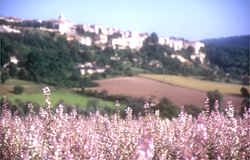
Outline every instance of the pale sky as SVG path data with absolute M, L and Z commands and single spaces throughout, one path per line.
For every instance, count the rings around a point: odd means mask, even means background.
M 146 32 L 150 33 L 155 32 L 160 36 L 173 36 L 180 37 L 191 40 L 197 40 L 209 38 L 215 38 L 229 36 L 250 34 L 250 0 L 0 0 L 0 16 L 14 16 L 25 19 L 40 19 L 44 20 L 48 19 L 57 18 L 60 12 L 62 12 L 66 18 L 76 23 L 100 24 L 112 27 L 117 27 L 123 30 L 128 30 L 140 32 Z

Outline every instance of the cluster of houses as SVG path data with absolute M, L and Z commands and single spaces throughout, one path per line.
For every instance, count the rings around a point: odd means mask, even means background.
M 3 24 L 1 24 L 0 27 L 0 32 L 5 33 L 14 33 L 18 34 L 21 33 L 20 30 L 12 28 L 11 26 Z M 15 22 L 20 20 L 13 17 L 7 17 L 9 18 L 5 17 L 0 17 L 0 20 L 3 20 L 10 23 Z
M 97 66 L 98 65 L 94 62 L 87 62 L 83 64 L 79 64 L 78 63 L 77 68 L 80 69 L 80 74 L 83 75 L 91 75 L 95 73 L 103 73 L 108 69 L 111 67 L 108 65 L 107 65 L 103 67 Z
M 98 46 L 102 48 L 111 47 L 114 49 L 124 49 L 128 48 L 134 50 L 139 50 L 143 45 L 144 40 L 150 35 L 147 33 L 139 33 L 128 31 L 122 31 L 117 28 L 113 27 L 108 27 L 101 25 L 77 24 L 77 25 L 68 20 L 61 13 L 57 19 L 47 21 L 51 22 L 55 27 L 49 28 L 40 26 L 40 30 L 51 32 L 58 32 L 61 34 L 66 35 L 67 40 L 78 40 L 82 44 L 88 46 L 94 45 Z M 193 60 L 198 60 L 203 64 L 206 56 L 206 54 L 200 49 L 205 47 L 204 43 L 197 41 L 189 41 L 173 37 L 159 37 L 159 44 L 168 46 L 176 51 L 179 51 L 183 49 L 187 49 L 189 47 L 193 47 L 194 51 L 190 58 Z M 79 67 L 83 75 L 87 73 L 89 74 L 105 72 L 105 68 L 100 69 L 100 68 L 92 66 L 89 64 L 83 64 Z M 20 33 L 20 31 L 7 25 L 0 25 L 0 32 L 16 33 Z M 14 17 L 0 17 L 0 21 L 2 19 L 6 21 L 11 23 L 16 22 L 22 22 L 22 20 Z M 184 63 L 188 60 L 183 57 L 176 52 L 176 54 L 171 55 L 171 58 L 177 58 L 180 62 Z M 85 32 L 92 33 L 96 36 L 94 38 L 87 35 L 82 35 L 78 34 L 77 30 L 79 28 Z M 41 23 L 44 21 L 38 20 L 31 20 L 37 23 Z M 113 56 L 112 59 L 116 60 L 120 57 Z M 156 62 L 152 62 L 153 67 Z
M 21 33 L 20 30 L 15 29 L 10 27 L 11 26 L 5 25 L 0 25 L 0 32 L 10 33 L 14 33 L 18 34 Z
M 194 53 L 189 57 L 193 60 L 198 60 L 202 63 L 204 63 L 205 57 L 206 59 L 206 54 L 200 49 L 205 47 L 205 44 L 199 41 L 187 41 L 187 40 L 167 37 L 160 37 L 159 40 L 159 44 L 164 45 L 166 45 L 172 48 L 176 51 L 179 51 L 183 49 L 188 49 L 186 48 L 191 47 L 194 49 Z M 175 54 L 170 56 L 173 58 L 176 58 L 181 62 L 183 63 L 187 61 L 184 57 L 180 55 Z
M 68 39 L 69 40 L 73 39 L 77 39 L 81 43 L 85 45 L 90 46 L 94 44 L 103 48 L 108 46 L 114 49 L 124 49 L 129 48 L 135 50 L 139 50 L 143 45 L 144 40 L 150 35 L 147 33 L 139 33 L 128 31 L 122 31 L 117 28 L 107 27 L 100 25 L 92 25 L 86 24 L 76 25 L 79 27 L 86 32 L 94 33 L 99 36 L 94 39 L 88 36 L 80 36 L 76 34 L 76 26 L 71 22 L 65 19 L 61 13 L 58 20 L 58 31 L 62 34 L 66 34 Z M 199 60 L 203 64 L 205 59 L 206 54 L 201 51 L 201 48 L 205 47 L 204 43 L 197 41 L 188 41 L 183 39 L 179 39 L 174 37 L 159 37 L 159 44 L 168 46 L 172 48 L 176 51 L 183 50 L 181 49 L 186 49 L 191 46 L 194 49 L 194 53 L 189 57 L 193 60 Z M 172 58 L 176 58 L 182 62 L 187 61 L 182 56 L 178 55 L 173 55 Z M 115 35 L 114 34 L 118 35 L 110 39 L 109 40 L 109 36 Z

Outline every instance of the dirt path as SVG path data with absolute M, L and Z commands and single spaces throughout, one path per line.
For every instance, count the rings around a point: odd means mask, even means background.
M 106 90 L 109 94 L 114 95 L 124 95 L 136 97 L 141 97 L 148 98 L 153 96 L 157 100 L 162 99 L 160 98 L 166 97 L 179 106 L 181 106 L 187 104 L 192 104 L 198 106 L 203 106 L 204 104 L 204 100 L 206 96 L 205 92 L 193 89 L 185 88 L 168 84 L 161 82 L 140 77 L 116 77 L 118 78 L 113 78 L 95 81 L 101 86 L 92 89 L 99 91 Z M 226 103 L 225 102 L 231 100 L 235 106 L 240 105 L 240 104 L 242 100 L 240 97 L 231 95 L 224 95 L 224 105 Z

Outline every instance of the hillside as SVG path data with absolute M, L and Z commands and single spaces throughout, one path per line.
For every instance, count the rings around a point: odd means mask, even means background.
M 250 35 L 243 35 L 241 36 L 224 37 L 222 38 L 209 39 L 201 40 L 207 45 L 211 45 L 220 47 L 239 48 L 244 48 L 249 49 L 250 45 Z
M 114 28 L 97 25 L 79 24 L 74 24 L 60 15 L 58 19 L 40 21 L 36 20 L 30 20 L 14 19 L 10 17 L 1 17 L 0 21 L 1 53 L 1 65 L 4 69 L 1 71 L 2 83 L 7 77 L 36 81 L 54 85 L 58 85 L 70 87 L 78 87 L 95 86 L 90 80 L 116 76 L 127 75 L 131 76 L 140 73 L 146 73 L 192 75 L 200 76 L 204 79 L 219 81 L 235 82 L 239 83 L 243 76 L 249 76 L 249 40 L 250 36 L 243 36 L 203 40 L 204 43 L 197 41 L 194 42 L 174 37 L 160 37 L 155 33 L 150 34 L 146 33 L 136 33 L 132 31 L 124 31 Z
M 114 48 L 111 46 L 103 46 L 97 43 L 96 37 L 101 37 L 102 35 L 88 31 L 80 30 L 76 28 L 73 39 L 69 39 L 71 34 L 61 34 L 59 29 L 51 22 L 47 21 L 41 23 L 34 21 L 24 21 L 13 23 L 0 21 L 1 27 L 0 31 L 1 49 L 1 77 L 2 83 L 9 78 L 15 78 L 49 84 L 70 87 L 80 87 L 95 86 L 90 80 L 103 78 L 112 76 L 131 75 L 144 72 L 175 74 L 209 76 L 211 71 L 201 65 L 198 59 L 194 60 L 191 58 L 195 51 L 188 49 L 175 50 L 167 45 L 161 44 L 161 39 L 154 32 L 144 40 L 140 49 L 127 48 Z M 96 42 L 89 45 L 83 42 L 83 38 L 89 37 Z M 108 37 L 111 40 L 120 35 L 116 32 Z
M 250 53 L 250 35 L 245 35 L 247 36 L 240 36 L 224 38 L 214 39 L 204 40 L 205 45 L 206 43 L 205 50 L 206 54 L 207 52 L 207 57 L 211 64 L 218 67 L 220 71 L 227 75 L 236 79 L 242 80 L 244 84 L 249 84 L 249 78 L 250 70 L 249 72 L 250 60 L 249 61 Z

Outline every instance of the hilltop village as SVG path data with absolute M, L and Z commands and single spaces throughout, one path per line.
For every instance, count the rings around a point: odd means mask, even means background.
M 41 31 L 48 32 L 52 32 L 60 34 L 65 36 L 68 41 L 77 41 L 81 44 L 87 46 L 97 46 L 103 50 L 108 47 L 117 50 L 129 49 L 132 51 L 138 51 L 143 47 L 144 41 L 151 35 L 147 33 L 139 33 L 131 31 L 123 31 L 115 27 L 108 27 L 103 25 L 85 24 L 76 24 L 69 20 L 64 17 L 62 13 L 60 13 L 57 19 L 43 20 L 24 20 L 19 18 L 13 17 L 0 17 L 0 32 L 5 33 L 9 33 L 22 34 L 22 27 L 25 28 L 35 28 Z M 170 37 L 159 37 L 158 40 L 159 45 L 171 47 L 175 53 L 170 55 L 171 58 L 176 59 L 182 63 L 188 64 L 190 60 L 198 62 L 204 65 L 205 61 L 206 55 L 203 50 L 205 46 L 203 42 L 197 41 L 189 41 L 182 38 Z M 104 66 L 100 67 L 93 62 L 88 62 L 76 65 L 80 70 L 81 75 L 98 73 L 102 73 L 106 71 L 110 66 Z M 192 52 L 189 56 L 184 56 L 178 52 L 183 49 L 187 49 L 190 47 L 192 48 Z M 152 60 L 148 63 L 150 66 L 161 67 L 161 63 L 156 60 Z M 119 55 L 110 56 L 110 60 L 115 61 L 119 61 L 120 59 Z M 12 56 L 10 59 L 11 62 L 17 64 L 18 62 L 18 58 Z M 21 28 L 15 24 L 22 24 Z M 165 53 L 166 56 L 169 53 Z M 138 61 L 136 58 L 134 61 Z
M 0 17 L 0 20 L 4 20 L 10 22 L 25 22 L 41 23 L 46 22 L 51 24 L 53 26 L 47 27 L 40 27 L 40 29 L 45 31 L 52 32 L 58 32 L 61 34 L 65 34 L 68 40 L 78 40 L 82 44 L 89 46 L 94 45 L 98 46 L 102 48 L 108 47 L 112 47 L 114 49 L 124 49 L 128 48 L 138 50 L 143 46 L 144 40 L 150 35 L 147 33 L 139 33 L 131 31 L 123 31 L 115 27 L 107 27 L 102 25 L 80 24 L 75 24 L 69 20 L 64 17 L 62 12 L 57 19 L 50 20 L 46 21 L 38 20 L 23 20 L 18 18 L 12 17 Z M 194 54 L 189 58 L 194 59 L 198 58 L 202 64 L 206 56 L 200 49 L 205 46 L 203 42 L 197 41 L 189 41 L 182 38 L 170 37 L 159 37 L 159 45 L 167 45 L 172 48 L 176 51 L 178 51 L 184 48 L 193 47 L 194 49 Z M 0 32 L 7 32 L 20 33 L 20 31 L 11 27 L 7 25 L 0 25 Z M 180 61 L 186 61 L 180 58 L 179 57 Z M 89 34 L 83 34 L 87 32 Z

